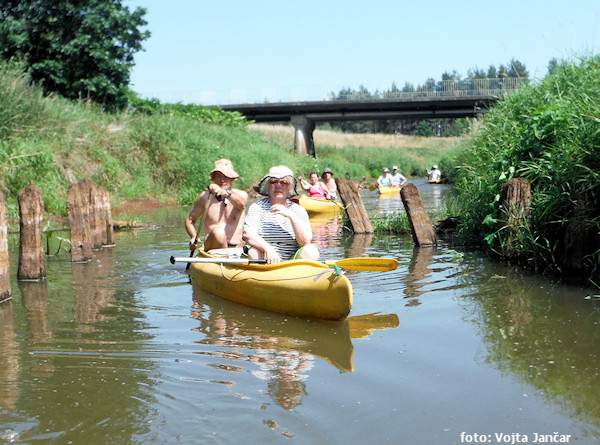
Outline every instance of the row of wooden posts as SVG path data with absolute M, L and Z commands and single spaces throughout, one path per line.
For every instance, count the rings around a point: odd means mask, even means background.
M 414 243 L 418 246 L 435 246 L 437 243 L 435 231 L 429 217 L 420 195 L 417 187 L 410 183 L 402 188 L 400 195 L 407 214 Z M 355 182 L 342 178 L 336 178 L 336 183 L 340 197 L 344 204 L 351 227 L 354 233 L 373 233 L 374 230 L 361 199 L 359 189 Z
M 67 198 L 67 210 L 71 239 L 71 262 L 84 262 L 92 259 L 92 249 L 114 244 L 114 234 L 112 222 L 109 195 L 106 189 L 95 184 L 87 178 L 69 186 Z M 17 279 L 21 281 L 36 281 L 46 279 L 45 253 L 43 240 L 44 220 L 44 207 L 42 193 L 39 187 L 29 184 L 18 195 L 20 219 L 20 230 L 19 257 Z M 11 298 L 9 256 L 7 239 L 8 231 L 8 218 L 4 197 L 0 192 L 0 302 Z
M 115 244 L 108 191 L 87 179 L 69 186 L 67 198 L 67 209 L 71 238 L 71 262 L 84 262 L 92 259 L 92 249 Z M 19 260 L 17 280 L 42 280 L 46 279 L 45 254 L 43 243 L 43 226 L 44 208 L 41 190 L 36 185 L 28 185 L 19 193 L 20 231 Z M 401 190 L 401 198 L 408 216 L 414 242 L 418 246 L 433 246 L 437 244 L 435 232 L 416 186 L 409 184 Z M 354 182 L 343 178 L 336 178 L 339 194 L 344 204 L 353 232 L 358 234 L 373 233 L 373 228 L 361 199 L 358 187 Z M 0 302 L 11 297 L 7 235 L 8 219 L 3 195 L 0 193 Z

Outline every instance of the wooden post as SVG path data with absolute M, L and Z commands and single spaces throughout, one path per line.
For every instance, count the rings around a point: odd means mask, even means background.
M 100 248 L 102 245 L 105 238 L 106 230 L 105 220 L 103 208 L 103 204 L 101 194 L 100 187 L 87 178 L 81 181 L 84 192 L 88 194 L 89 198 L 89 212 L 90 234 L 92 246 L 94 248 Z
M 42 280 L 46 278 L 45 255 L 43 244 L 43 200 L 41 190 L 37 186 L 29 184 L 20 192 L 18 196 L 20 216 L 20 234 L 19 261 L 17 277 L 18 280 Z
M 89 207 L 90 203 L 89 194 L 89 188 L 84 181 L 80 181 L 79 183 L 70 185 L 68 190 L 67 201 L 67 210 L 71 236 L 71 258 L 72 262 L 79 262 L 91 260 L 92 256 L 92 241 L 90 231 L 90 222 Z
M 401 198 L 408 216 L 410 226 L 413 239 L 417 246 L 435 245 L 437 244 L 435 232 L 418 190 L 414 184 L 409 183 L 402 188 L 401 193 Z
M 496 246 L 499 253 L 506 258 L 509 259 L 518 248 L 515 243 L 518 243 L 518 233 L 530 214 L 531 190 L 529 182 L 524 178 L 512 178 L 505 183 L 502 190 L 500 204 L 500 212 L 499 221 L 497 227 L 501 234 L 499 241 Z
M 336 178 L 335 179 L 338 190 L 338 193 L 343 203 L 346 208 L 346 212 L 350 221 L 351 227 L 354 233 L 373 233 L 374 230 L 362 201 L 359 190 L 354 182 L 343 178 Z
M 102 217 L 105 229 L 103 232 L 102 240 L 102 244 L 106 246 L 111 246 L 115 244 L 114 235 L 114 229 L 112 221 L 110 202 L 110 197 L 108 191 L 102 187 L 98 187 L 99 192 L 100 196 Z
M 7 238 L 8 230 L 8 217 L 5 204 L 4 196 L 0 191 L 0 303 L 11 298 L 10 275 L 10 268 L 8 250 L 8 242 Z

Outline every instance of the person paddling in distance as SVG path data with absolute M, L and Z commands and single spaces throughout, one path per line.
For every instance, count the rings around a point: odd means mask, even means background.
M 441 178 L 442 174 L 437 165 L 433 165 L 432 170 L 426 170 L 428 174 L 429 178 L 427 178 L 431 181 L 437 181 L 441 180 Z
M 398 172 L 398 168 L 397 166 L 393 166 L 392 171 L 392 175 L 390 175 L 393 187 L 402 187 L 407 181 L 407 180 L 403 175 Z
M 312 231 L 309 220 L 308 214 L 304 208 L 288 199 L 297 194 L 296 189 L 296 181 L 292 172 L 287 166 L 273 166 L 254 189 L 265 198 L 252 204 L 248 210 L 244 225 L 243 238 L 249 246 L 247 255 L 251 259 L 267 259 L 268 265 L 291 259 L 302 259 L 319 260 L 319 251 L 316 245 L 312 244 Z
M 232 247 L 242 247 L 244 243 L 242 237 L 243 221 L 248 198 L 247 192 L 232 188 L 232 183 L 240 176 L 234 171 L 231 161 L 227 159 L 221 159 L 214 162 L 214 169 L 209 173 L 212 181 L 207 190 L 200 194 L 185 222 L 185 228 L 190 237 L 190 250 L 194 251 L 197 247 L 198 237 L 202 230 L 200 226 L 196 232 L 195 223 L 201 215 L 205 230 L 204 247 L 206 251 L 213 249 Z
M 331 168 L 325 168 L 322 174 L 322 181 L 329 191 L 330 196 L 329 199 L 333 200 L 337 200 L 337 184 L 333 178 L 333 174 Z
M 389 170 L 386 166 L 382 169 L 382 173 L 377 180 L 377 187 L 390 187 L 392 184 L 391 180 L 391 176 L 389 174 Z
M 319 177 L 317 171 L 310 172 L 310 183 L 306 182 L 301 176 L 297 176 L 301 183 L 302 188 L 308 191 L 311 198 L 320 199 L 331 199 L 331 195 L 327 187 L 323 183 L 319 181 Z

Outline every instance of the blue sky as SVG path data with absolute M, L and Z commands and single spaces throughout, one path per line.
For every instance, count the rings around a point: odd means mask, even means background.
M 407 82 L 418 85 L 430 78 L 440 80 L 443 73 L 455 71 L 465 78 L 469 69 L 505 65 L 514 58 L 526 65 L 531 77 L 540 78 L 546 74 L 549 60 L 553 58 L 575 60 L 579 57 L 600 54 L 600 2 L 596 0 L 531 0 L 475 1 L 331 0 L 123 0 L 123 4 L 132 9 L 139 6 L 147 9 L 146 19 L 152 36 L 143 43 L 145 51 L 136 54 L 131 80 L 132 89 L 144 97 L 155 97 L 166 102 L 198 103 L 208 105 L 247 102 L 304 100 L 319 100 L 344 88 L 357 89 L 362 84 L 371 92 L 388 90 L 394 82 L 400 88 Z

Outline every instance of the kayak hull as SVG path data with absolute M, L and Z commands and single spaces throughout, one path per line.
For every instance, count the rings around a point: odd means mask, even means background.
M 290 260 L 271 265 L 251 263 L 247 264 L 191 263 L 190 271 L 192 284 L 203 290 L 227 299 L 250 306 L 289 315 L 327 320 L 341 320 L 349 314 L 352 304 L 353 292 L 351 283 L 346 276 L 321 262 L 305 260 Z M 201 258 L 215 258 L 201 249 L 197 255 Z
M 400 193 L 402 188 L 400 187 L 390 187 L 380 186 L 378 189 L 380 194 L 398 194 Z
M 309 213 L 332 213 L 339 212 L 341 208 L 339 204 L 333 201 L 329 200 L 313 198 L 306 196 L 299 196 L 298 203 Z

